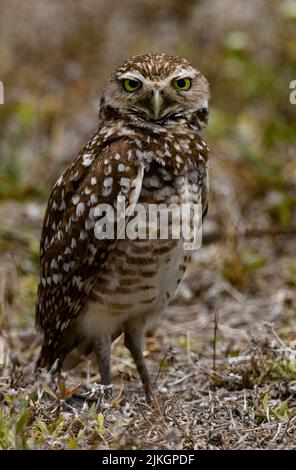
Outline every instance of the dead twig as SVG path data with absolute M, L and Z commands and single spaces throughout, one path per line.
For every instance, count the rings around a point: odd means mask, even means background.
M 214 329 L 213 346 L 213 370 L 215 373 L 216 369 L 216 348 L 217 340 L 218 322 L 218 315 L 217 311 L 215 311 L 214 320 Z

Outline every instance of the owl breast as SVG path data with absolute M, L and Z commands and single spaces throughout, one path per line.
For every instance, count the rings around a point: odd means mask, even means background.
M 146 167 L 139 203 L 145 210 L 146 235 L 144 239 L 137 238 L 133 240 L 126 238 L 118 241 L 110 256 L 108 263 L 103 269 L 93 290 L 85 310 L 82 315 L 82 326 L 87 337 L 98 336 L 103 332 L 107 331 L 114 337 L 121 333 L 124 322 L 134 317 L 140 319 L 147 329 L 154 323 L 174 296 L 185 271 L 190 257 L 188 251 L 184 249 L 184 244 L 180 234 L 180 238 L 172 238 L 172 218 L 163 220 L 164 226 L 157 225 L 158 229 L 157 238 L 152 239 L 148 236 L 149 230 L 155 219 L 151 220 L 149 207 L 154 206 L 154 210 L 161 205 L 168 208 L 173 204 L 180 207 L 184 203 L 200 201 L 201 188 L 191 181 L 196 181 L 196 170 L 189 171 L 183 175 L 175 175 L 173 169 L 167 168 L 160 164 L 154 163 Z M 165 236 L 166 224 L 168 220 L 167 232 L 168 236 Z M 160 228 L 164 230 L 161 235 Z

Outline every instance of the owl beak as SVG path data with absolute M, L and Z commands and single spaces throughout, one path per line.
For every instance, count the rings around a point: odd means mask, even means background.
M 160 115 L 160 113 L 164 103 L 164 100 L 161 95 L 159 90 L 155 90 L 154 89 L 153 94 L 151 101 L 151 104 L 155 120 L 156 119 L 158 119 Z

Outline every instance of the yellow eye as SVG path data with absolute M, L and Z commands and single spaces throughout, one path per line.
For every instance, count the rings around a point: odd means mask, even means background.
M 173 85 L 177 90 L 184 91 L 188 91 L 191 87 L 191 85 L 192 83 L 190 78 L 182 78 L 180 79 L 176 79 L 173 81 Z
M 141 82 L 137 80 L 131 79 L 124 79 L 122 83 L 123 83 L 123 88 L 124 86 L 125 91 L 129 92 L 133 92 L 137 90 L 141 87 Z

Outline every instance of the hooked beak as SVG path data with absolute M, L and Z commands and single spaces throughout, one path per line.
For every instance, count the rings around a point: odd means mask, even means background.
M 155 90 L 154 89 L 153 94 L 151 101 L 151 104 L 155 120 L 156 119 L 158 119 L 162 108 L 164 103 L 164 100 L 161 95 L 159 90 Z

